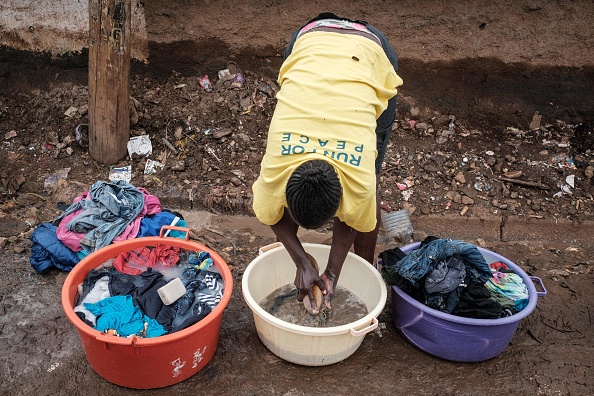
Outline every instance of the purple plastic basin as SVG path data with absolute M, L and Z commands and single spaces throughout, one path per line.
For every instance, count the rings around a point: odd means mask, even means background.
M 536 306 L 538 295 L 544 296 L 547 292 L 540 278 L 528 276 L 521 268 L 508 259 L 489 250 L 477 247 L 488 264 L 499 261 L 504 263 L 511 269 L 521 276 L 528 289 L 529 301 L 527 306 L 520 312 L 509 317 L 494 319 L 477 319 L 462 317 L 441 312 L 428 307 L 412 298 L 405 292 L 396 286 L 392 286 L 392 309 L 394 325 L 403 337 L 416 347 L 434 356 L 448 360 L 462 362 L 474 362 L 483 361 L 494 357 L 503 352 L 511 340 L 521 320 L 530 314 Z M 414 243 L 400 248 L 405 254 L 419 247 L 421 243 Z M 538 281 L 543 291 L 538 293 L 532 281 Z

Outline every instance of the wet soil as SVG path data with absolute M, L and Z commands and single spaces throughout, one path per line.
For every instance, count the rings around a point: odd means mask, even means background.
M 594 64 L 586 61 L 593 32 L 574 18 L 588 12 L 591 3 L 531 2 L 500 15 L 501 5 L 485 4 L 482 13 L 463 19 L 463 9 L 403 3 L 400 23 L 395 26 L 381 3 L 358 7 L 365 17 L 386 32 L 400 54 L 400 73 L 406 83 L 399 92 L 398 114 L 381 179 L 380 190 L 385 209 L 408 209 L 418 238 L 440 229 L 440 236 L 469 239 L 507 257 L 531 275 L 541 277 L 548 290 L 533 313 L 520 324 L 509 347 L 498 358 L 475 364 L 450 363 L 430 356 L 407 343 L 393 327 L 389 301 L 380 318 L 380 329 L 367 336 L 358 351 L 344 362 L 324 368 L 299 367 L 276 358 L 259 341 L 250 312 L 241 295 L 240 283 L 243 271 L 261 247 L 273 241 L 271 231 L 239 217 L 234 221 L 212 215 L 251 215 L 251 185 L 257 176 L 274 103 L 274 81 L 282 60 L 280 54 L 292 30 L 310 17 L 310 8 L 304 4 L 274 18 L 285 2 L 271 1 L 252 9 L 223 2 L 185 2 L 162 12 L 150 1 L 146 8 L 151 35 L 149 63 L 133 62 L 131 76 L 131 135 L 149 134 L 154 151 L 149 158 L 165 164 L 156 174 L 144 174 L 146 158 L 124 158 L 115 166 L 132 165 L 132 183 L 158 196 L 167 208 L 203 213 L 204 221 L 190 224 L 199 239 L 221 253 L 231 268 L 237 284 L 224 318 L 218 350 L 212 362 L 197 375 L 178 385 L 146 394 L 193 394 L 198 391 L 221 394 L 381 394 L 389 392 L 408 394 L 581 395 L 592 394 L 593 314 L 589 299 L 594 289 L 592 238 L 581 231 L 594 214 L 594 124 Z M 94 161 L 87 152 L 87 54 L 59 56 L 25 53 L 5 48 L 0 49 L 0 288 L 0 338 L 7 347 L 0 370 L 2 394 L 135 394 L 99 378 L 87 363 L 76 333 L 60 308 L 60 290 L 66 274 L 55 271 L 41 277 L 28 264 L 29 236 L 38 223 L 54 219 L 60 212 L 59 203 L 69 203 L 96 180 L 107 180 L 111 166 Z M 214 85 L 232 60 L 247 78 L 238 89 L 222 82 L 213 92 L 204 92 L 197 79 L 207 73 Z M 488 223 L 493 220 L 503 225 L 527 221 L 531 232 L 515 238 L 486 238 Z M 481 45 L 464 35 L 467 46 L 458 40 L 465 28 L 474 33 L 487 32 L 490 45 Z M 304 236 L 326 244 L 331 238 L 330 226 Z M 448 229 L 446 218 L 466 219 L 474 227 Z M 187 40 L 179 40 L 179 15 L 186 14 Z M 337 12 L 351 15 L 353 1 L 337 2 Z M 399 243 L 382 234 L 377 252 Z M 199 7 L 207 8 L 209 26 L 216 26 L 216 34 L 207 29 Z M 428 37 L 442 37 L 444 46 L 436 46 Z M 165 137 L 175 148 L 177 155 L 162 142 Z M 68 168 L 66 178 L 51 177 Z M 543 24 L 559 34 L 543 33 Z M 234 12 L 241 13 L 244 19 L 228 17 Z M 505 20 L 506 28 L 490 29 Z M 570 226 L 556 228 L 556 220 Z
M 117 394 L 188 395 L 201 391 L 225 395 L 323 395 L 330 389 L 336 394 L 373 394 L 466 395 L 488 394 L 499 395 L 588 395 L 594 386 L 591 375 L 593 346 L 592 306 L 588 297 L 592 294 L 593 281 L 592 245 L 556 244 L 539 241 L 491 242 L 486 247 L 513 261 L 530 275 L 541 278 L 548 294 L 538 298 L 536 309 L 520 322 L 509 345 L 498 357 L 480 363 L 457 363 L 436 358 L 412 346 L 397 331 L 392 321 L 391 297 L 380 315 L 378 329 L 368 334 L 356 352 L 347 359 L 334 365 L 315 368 L 295 365 L 282 360 L 266 349 L 258 337 L 250 309 L 243 299 L 240 285 L 244 268 L 257 255 L 257 247 L 273 242 L 270 232 L 262 232 L 240 217 L 222 217 L 203 212 L 185 213 L 193 230 L 204 233 L 200 240 L 224 255 L 232 271 L 235 284 L 231 300 L 224 314 L 217 351 L 209 364 L 188 380 L 163 389 L 143 392 L 122 388 L 99 377 L 88 364 L 75 328 L 66 318 L 60 304 L 60 291 L 67 274 L 55 271 L 40 276 L 30 268 L 25 254 L 7 253 L 0 257 L 2 298 L 0 305 L 0 339 L 5 346 L 0 373 L 3 393 L 18 395 L 80 395 L 84 394 L 107 395 Z M 396 242 L 382 236 L 379 249 L 399 246 Z M 304 236 L 304 241 L 319 242 L 328 233 Z M 475 227 L 474 231 L 481 235 L 481 227 Z M 212 231 L 226 235 L 221 237 Z

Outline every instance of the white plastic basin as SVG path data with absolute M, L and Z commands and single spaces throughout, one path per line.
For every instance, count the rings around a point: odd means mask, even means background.
M 282 286 L 293 284 L 296 268 L 285 248 L 280 245 L 261 254 L 250 263 L 244 273 L 242 281 L 242 291 L 245 300 L 252 311 L 258 335 L 266 347 L 277 356 L 292 363 L 309 366 L 318 366 L 329 365 L 344 360 L 355 352 L 361 344 L 365 335 L 376 328 L 378 324 L 377 317 L 384 308 L 387 297 L 387 290 L 381 275 L 372 265 L 353 253 L 349 253 L 345 261 L 338 284 L 346 288 L 361 299 L 366 305 L 368 314 L 355 322 L 339 326 L 319 328 L 297 325 L 283 321 L 266 312 L 259 304 L 268 295 Z M 313 256 L 320 266 L 320 273 L 325 270 L 331 246 L 315 244 L 303 244 L 306 251 Z

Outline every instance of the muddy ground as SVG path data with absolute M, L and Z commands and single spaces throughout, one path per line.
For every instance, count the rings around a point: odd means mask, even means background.
M 358 352 L 345 362 L 321 369 L 302 368 L 276 359 L 258 340 L 249 310 L 243 301 L 239 286 L 244 267 L 254 258 L 258 248 L 274 240 L 271 234 L 244 220 L 226 225 L 225 216 L 193 227 L 202 241 L 221 253 L 233 270 L 236 287 L 224 320 L 218 352 L 206 369 L 180 385 L 147 394 L 189 394 L 201 390 L 222 394 L 300 394 L 345 393 L 580 395 L 593 393 L 592 364 L 594 353 L 591 299 L 593 290 L 591 221 L 594 213 L 594 124 L 594 67 L 583 44 L 592 40 L 592 29 L 575 18 L 591 11 L 591 2 L 532 2 L 508 8 L 504 18 L 491 4 L 478 11 L 404 3 L 396 26 L 393 11 L 385 13 L 385 5 L 367 1 L 358 11 L 386 33 L 400 54 L 400 74 L 406 84 L 399 91 L 398 114 L 381 179 L 381 197 L 386 208 L 408 208 L 418 239 L 439 229 L 440 236 L 465 239 L 483 245 L 513 260 L 531 275 L 542 277 L 549 293 L 521 324 L 509 347 L 500 357 L 478 364 L 451 363 L 430 357 L 406 343 L 393 327 L 389 303 L 381 316 L 382 330 L 368 335 Z M 231 7 L 224 2 L 187 2 L 164 13 L 147 3 L 147 20 L 153 33 L 149 63 L 133 62 L 131 77 L 131 135 L 149 135 L 153 147 L 149 158 L 165 165 L 154 174 L 144 174 L 147 158 L 134 156 L 114 165 L 132 165 L 132 183 L 158 196 L 167 208 L 218 215 L 251 215 L 251 185 L 256 178 L 265 143 L 267 126 L 274 109 L 275 77 L 282 60 L 280 54 L 293 29 L 309 17 L 311 7 L 294 5 L 278 20 L 270 17 L 284 2 L 273 2 L 251 8 Z M 111 167 L 92 160 L 87 153 L 87 61 L 85 53 L 57 57 L 19 52 L 4 48 L 0 50 L 0 215 L 1 273 L 0 335 L 9 352 L 1 358 L 2 391 L 7 394 L 134 394 L 102 380 L 88 366 L 73 326 L 66 320 L 59 303 L 60 288 L 66 275 L 55 271 L 41 277 L 28 265 L 29 235 L 37 224 L 57 217 L 59 203 L 68 203 L 96 180 L 107 180 Z M 218 71 L 238 66 L 246 81 L 238 88 L 218 78 Z M 162 23 L 207 6 L 211 30 L 204 29 L 203 13 L 181 23 Z M 197 79 L 207 74 L 216 89 L 206 93 Z M 527 224 L 526 232 L 506 233 L 506 224 Z M 347 1 L 337 3 L 337 13 L 355 16 Z M 171 40 L 180 25 L 188 32 L 188 41 Z M 327 242 L 332 235 L 330 227 L 316 233 L 319 242 Z M 383 235 L 377 252 L 397 243 Z M 443 47 L 422 38 L 441 37 Z M 241 13 L 245 18 L 234 22 L 231 12 Z M 525 45 L 540 36 L 543 45 Z M 543 24 L 559 33 L 542 32 Z M 256 32 L 240 35 L 250 25 Z M 234 254 L 228 238 L 238 247 Z

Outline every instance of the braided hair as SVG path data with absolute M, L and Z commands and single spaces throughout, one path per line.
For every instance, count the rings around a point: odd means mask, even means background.
M 342 188 L 337 174 L 333 166 L 325 160 L 311 160 L 305 162 L 295 169 L 288 180 L 286 188 L 286 197 L 289 211 L 295 221 L 301 226 L 307 229 L 313 229 L 321 227 L 332 218 L 333 218 L 338 208 L 342 194 Z

